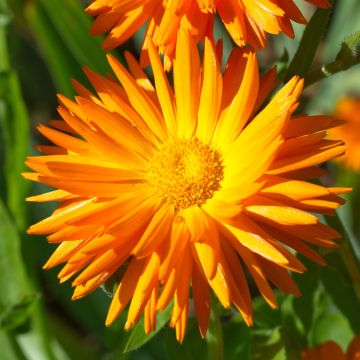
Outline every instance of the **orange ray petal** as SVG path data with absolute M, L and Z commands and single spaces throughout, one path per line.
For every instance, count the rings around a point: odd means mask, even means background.
M 128 313 L 127 320 L 125 325 L 125 329 L 128 330 L 136 323 L 151 296 L 153 291 L 157 288 L 158 280 L 158 273 L 160 262 L 159 256 L 155 251 L 147 258 L 142 272 L 137 282 L 136 287 L 133 294 Z
M 196 315 L 200 332 L 202 338 L 205 338 L 209 322 L 210 316 L 210 305 L 211 307 L 210 298 L 210 288 L 207 282 L 195 265 L 193 268 L 192 281 L 192 288 Z
M 218 120 L 218 114 L 219 116 L 223 88 L 223 84 L 221 70 L 221 65 L 215 53 L 214 45 L 210 39 L 206 38 L 205 43 L 203 71 L 203 76 L 198 116 L 198 124 L 196 134 L 198 138 L 206 143 L 210 141 Z
M 122 279 L 118 286 L 110 305 L 108 313 L 105 324 L 106 326 L 110 326 L 113 321 L 118 317 L 130 300 L 133 295 L 137 283 L 143 271 L 144 266 L 146 259 L 140 259 L 132 258 Z
M 158 137 L 160 139 L 166 138 L 166 133 L 164 125 L 164 121 L 162 115 L 160 111 L 145 92 L 140 88 L 136 82 L 119 62 L 112 56 L 108 54 L 108 59 L 109 63 L 117 77 L 119 79 L 128 95 L 129 100 L 133 107 L 142 117 L 146 123 L 150 128 Z
M 317 217 L 311 214 L 301 210 L 288 206 L 287 205 L 268 198 L 258 196 L 251 199 L 251 203 L 246 205 L 246 212 L 256 219 L 260 219 L 266 222 L 273 223 L 278 223 L 284 225 L 304 225 L 315 224 L 319 221 Z
M 199 104 L 200 92 L 200 61 L 198 52 L 196 48 L 196 44 L 194 40 L 187 31 L 180 29 L 177 37 L 178 44 L 176 48 L 176 56 L 174 62 L 174 85 L 176 101 L 178 132 L 180 137 L 185 137 L 193 134 L 195 130 L 196 126 L 197 113 Z

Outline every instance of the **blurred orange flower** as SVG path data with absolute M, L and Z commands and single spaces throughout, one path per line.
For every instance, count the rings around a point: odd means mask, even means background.
M 346 356 L 346 360 L 360 360 L 360 335 L 357 335 L 351 342 L 348 347 Z
M 257 50 L 266 45 L 266 33 L 277 34 L 283 32 L 290 37 L 294 36 L 291 20 L 305 25 L 306 21 L 293 0 L 171 0 L 93 0 L 92 4 L 85 10 L 91 15 L 97 17 L 91 29 L 92 35 L 98 35 L 109 31 L 109 33 L 103 45 L 105 49 L 112 49 L 130 38 L 148 21 L 143 49 L 147 48 L 147 38 L 151 38 L 153 42 L 165 56 L 165 64 L 169 67 L 169 59 L 173 58 L 179 28 L 188 29 L 196 39 L 204 39 L 205 35 L 211 37 L 214 18 L 214 14 L 218 13 L 235 43 L 241 47 L 248 43 Z M 305 0 L 314 5 L 325 8 L 330 6 L 329 0 Z
M 302 356 L 302 360 L 360 360 L 360 335 L 357 335 L 351 342 L 348 347 L 346 355 L 342 350 L 340 346 L 334 341 L 328 341 L 313 348 L 307 348 L 303 351 Z
M 345 124 L 342 126 L 331 130 L 329 134 L 332 138 L 339 138 L 343 139 L 347 147 L 346 154 L 337 159 L 345 166 L 355 171 L 360 171 L 360 98 L 352 98 L 348 97 L 340 99 L 337 103 L 335 111 L 335 116 L 341 120 L 345 120 Z
M 144 313 L 146 333 L 154 330 L 157 311 L 162 311 L 174 300 L 170 325 L 176 328 L 177 340 L 182 341 L 185 333 L 189 307 L 190 284 L 200 331 L 203 337 L 208 327 L 211 289 L 225 308 L 235 305 L 248 325 L 252 323 L 252 302 L 243 267 L 247 268 L 262 295 L 272 308 L 278 306 L 270 282 L 286 293 L 301 294 L 287 270 L 302 272 L 306 269 L 288 248 L 293 249 L 320 264 L 326 263 L 310 246 L 337 247 L 335 240 L 341 234 L 321 223 L 313 213 L 332 214 L 344 201 L 337 195 L 349 189 L 319 186 L 306 181 L 323 173 L 316 165 L 344 153 L 343 142 L 325 139 L 326 129 L 338 125 L 337 120 L 326 116 L 293 116 L 304 81 L 296 77 L 288 82 L 260 112 L 259 107 L 276 84 L 276 71 L 272 70 L 260 78 L 255 54 L 249 50 L 234 49 L 223 74 L 221 70 L 221 43 L 216 46 L 206 37 L 202 70 L 195 39 L 183 29 L 179 33 L 173 72 L 174 88 L 170 86 L 154 46 L 149 41 L 149 54 L 155 80 L 155 88 L 132 56 L 126 53 L 130 73 L 111 55 L 108 61 L 119 81 L 98 75 L 86 68 L 86 73 L 96 92 L 92 93 L 77 82 L 73 83 L 79 95 L 74 102 L 60 95 L 59 112 L 63 119 L 49 122 L 53 128 L 41 125 L 38 130 L 55 145 L 38 147 L 44 155 L 29 157 L 26 163 L 35 172 L 23 174 L 28 179 L 44 183 L 58 189 L 48 193 L 32 197 L 30 201 L 59 201 L 60 206 L 52 215 L 29 228 L 29 234 L 48 234 L 48 242 L 60 244 L 46 264 L 47 269 L 66 262 L 59 274 L 60 282 L 66 281 L 82 270 L 72 283 L 75 288 L 73 299 L 81 298 L 97 288 L 116 272 L 120 280 L 109 310 L 106 324 L 110 325 L 130 302 L 125 328 L 130 329 Z

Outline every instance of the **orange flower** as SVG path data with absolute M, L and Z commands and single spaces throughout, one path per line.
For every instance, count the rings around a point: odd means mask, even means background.
M 109 33 L 103 45 L 105 49 L 112 49 L 127 40 L 148 20 L 145 39 L 150 36 L 154 43 L 166 57 L 166 62 L 169 67 L 169 58 L 173 57 L 179 28 L 188 29 L 196 39 L 204 39 L 205 35 L 211 36 L 212 30 L 212 24 L 214 20 L 214 14 L 218 13 L 235 43 L 242 48 L 247 43 L 258 50 L 266 45 L 266 33 L 275 34 L 283 32 L 290 37 L 294 36 L 291 21 L 306 24 L 305 19 L 295 4 L 293 0 L 166 0 L 93 0 L 92 4 L 86 10 L 91 16 L 97 16 L 91 31 L 94 36 L 105 32 Z M 314 5 L 325 8 L 330 6 L 329 0 L 305 0 Z M 142 48 L 147 49 L 147 39 Z
M 338 344 L 333 341 L 328 341 L 324 343 L 313 348 L 307 348 L 303 351 L 302 356 L 302 360 L 346 360 L 345 356 L 341 348 Z
M 360 335 L 357 335 L 351 342 L 348 347 L 346 355 L 343 352 L 341 348 L 338 344 L 333 341 L 328 341 L 313 348 L 307 348 L 303 351 L 302 356 L 302 360 L 360 360 Z
M 252 324 L 252 304 L 243 266 L 247 269 L 265 299 L 273 309 L 277 304 L 270 282 L 287 293 L 301 294 L 287 271 L 303 272 L 306 268 L 287 248 L 292 248 L 320 264 L 326 263 L 310 245 L 336 247 L 334 239 L 341 236 L 335 230 L 319 222 L 314 212 L 330 214 L 344 201 L 337 195 L 349 189 L 323 187 L 306 181 L 323 173 L 316 165 L 344 153 L 342 141 L 325 140 L 325 129 L 337 125 L 337 120 L 323 116 L 292 116 L 304 82 L 296 76 L 278 92 L 264 109 L 258 112 L 259 106 L 276 84 L 275 71 L 271 71 L 259 79 L 257 59 L 252 51 L 235 48 L 222 75 L 220 63 L 221 44 L 216 47 L 206 37 L 202 70 L 196 41 L 183 29 L 179 34 L 174 69 L 174 89 L 170 86 L 155 49 L 149 41 L 149 54 L 155 80 L 155 89 L 131 54 L 125 54 L 131 73 L 109 54 L 109 63 L 119 81 L 100 76 L 87 69 L 86 73 L 97 95 L 75 82 L 77 92 L 76 103 L 60 95 L 59 112 L 63 119 L 49 122 L 55 129 L 41 125 L 38 130 L 55 145 L 38 147 L 44 156 L 28 157 L 27 164 L 36 173 L 24 173 L 25 178 L 55 187 L 55 191 L 29 198 L 30 201 L 58 201 L 62 204 L 52 215 L 29 228 L 29 234 L 47 234 L 49 242 L 60 244 L 46 264 L 47 269 L 66 262 L 59 274 L 61 283 L 82 271 L 73 282 L 75 289 L 73 299 L 82 297 L 96 289 L 120 268 L 122 276 L 109 309 L 106 325 L 110 325 L 130 302 L 125 329 L 134 325 L 144 313 L 146 333 L 154 329 L 156 314 L 174 301 L 170 325 L 175 327 L 179 342 L 184 338 L 188 315 L 190 282 L 201 335 L 205 335 L 208 326 L 210 307 L 210 291 L 214 292 L 225 309 L 233 305 L 239 310 L 247 324 Z
M 333 139 L 339 137 L 343 139 L 347 146 L 346 154 L 338 159 L 345 166 L 355 171 L 360 171 L 360 98 L 342 98 L 337 103 L 335 111 L 335 115 L 337 118 L 347 121 L 344 125 L 338 128 L 331 130 L 330 135 Z
M 351 342 L 348 347 L 346 356 L 346 360 L 360 360 L 360 335 L 357 335 Z

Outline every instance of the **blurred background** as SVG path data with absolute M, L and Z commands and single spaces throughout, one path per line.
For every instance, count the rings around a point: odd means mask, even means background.
M 304 260 L 309 270 L 302 276 L 293 275 L 304 296 L 296 298 L 278 293 L 279 310 L 271 310 L 260 297 L 254 297 L 255 323 L 254 328 L 247 328 L 237 314 L 219 309 L 222 325 L 222 334 L 212 322 L 206 340 L 201 340 L 195 320 L 191 319 L 183 346 L 177 344 L 173 331 L 165 323 L 165 315 L 158 318 L 157 332 L 146 338 L 141 323 L 128 333 L 123 330 L 124 316 L 109 328 L 105 328 L 104 323 L 110 300 L 108 294 L 100 289 L 83 299 L 71 302 L 71 283 L 57 284 L 57 268 L 46 272 L 41 269 L 55 246 L 47 243 L 45 238 L 27 236 L 26 227 L 49 215 L 55 208 L 55 204 L 31 204 L 24 201 L 27 196 L 45 192 L 45 186 L 24 181 L 20 175 L 25 169 L 24 160 L 27 155 L 36 153 L 33 145 L 45 143 L 36 131 L 36 125 L 56 118 L 56 94 L 75 95 L 69 80 L 73 78 L 90 87 L 81 69 L 86 65 L 103 75 L 110 71 L 101 48 L 102 38 L 88 35 L 92 20 L 83 12 L 88 1 L 72 0 L 0 0 L 0 254 L 0 360 L 129 359 L 296 359 L 302 348 L 317 345 L 329 340 L 335 340 L 344 351 L 353 337 L 360 332 L 360 267 L 359 174 L 336 163 L 327 164 L 329 175 L 323 180 L 328 184 L 355 187 L 354 192 L 347 196 L 347 204 L 341 210 L 338 218 L 324 219 L 345 234 L 340 250 L 323 253 L 329 264 L 325 269 Z M 315 30 L 321 29 L 321 39 L 307 57 L 299 45 L 305 27 L 295 25 L 296 39 L 292 40 L 282 36 L 270 38 L 268 47 L 258 55 L 263 72 L 276 64 L 280 77 L 286 77 L 294 68 L 294 57 L 303 69 L 304 74 L 334 60 L 344 39 L 360 28 L 360 2 L 356 0 L 336 1 L 332 10 L 323 12 L 311 23 Z M 308 87 L 303 94 L 301 110 L 311 114 L 332 114 L 338 99 L 344 96 L 360 96 L 360 65 Z M 142 37 L 141 33 L 114 53 L 120 58 L 124 48 L 138 54 Z M 225 54 L 230 52 L 232 44 L 219 21 L 215 30 L 215 36 L 224 38 Z M 307 19 L 312 17 L 315 8 L 297 0 Z

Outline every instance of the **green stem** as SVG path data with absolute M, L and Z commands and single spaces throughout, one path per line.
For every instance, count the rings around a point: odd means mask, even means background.
M 326 78 L 336 74 L 340 72 L 345 71 L 355 64 L 352 64 L 350 67 L 341 60 L 336 60 L 320 68 L 312 71 L 306 76 L 305 77 L 305 87 L 312 85 Z
M 360 269 L 359 264 L 350 246 L 349 241 L 345 241 L 341 246 L 339 250 L 342 259 L 352 279 L 353 285 L 356 292 L 359 298 L 360 298 Z
M 315 70 L 309 73 L 305 77 L 305 86 L 311 85 L 327 77 L 329 77 L 339 72 L 344 71 L 360 63 L 360 31 L 358 31 L 353 34 L 345 39 L 342 44 L 340 49 L 334 61 Z
M 285 77 L 285 81 L 288 81 L 295 75 L 303 77 L 308 73 L 314 60 L 317 50 L 326 30 L 330 15 L 330 9 L 324 9 L 318 8 L 315 12 L 304 31 L 303 35 L 297 50 L 287 70 Z
M 210 321 L 210 325 L 206 336 L 206 340 L 208 345 L 208 360 L 224 360 L 224 346 L 223 341 L 222 326 L 219 314 L 216 308 L 216 306 L 212 306 L 211 316 Z
M 331 217 L 327 216 L 326 219 L 328 224 L 332 227 L 340 231 L 343 235 L 343 237 L 339 244 L 340 245 L 339 252 L 342 260 L 352 280 L 353 285 L 356 292 L 360 299 L 360 265 L 355 253 L 351 245 L 351 241 L 344 226 L 342 222 L 338 216 Z

